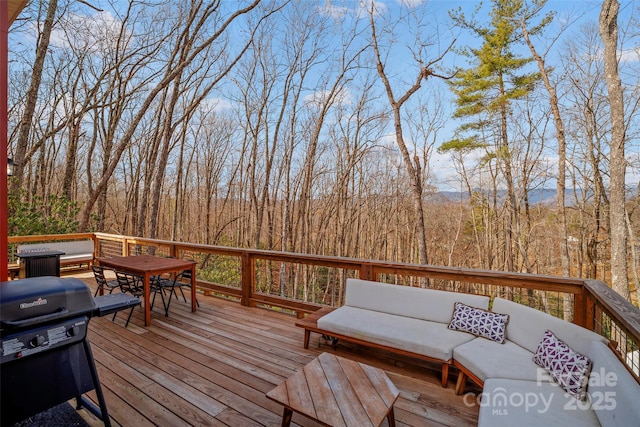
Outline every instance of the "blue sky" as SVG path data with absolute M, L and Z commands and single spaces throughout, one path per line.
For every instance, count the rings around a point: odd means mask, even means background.
M 425 33 L 432 35 L 434 44 L 432 54 L 437 55 L 448 46 L 453 38 L 457 38 L 457 46 L 478 46 L 479 41 L 468 34 L 452 28 L 448 15 L 449 10 L 460 6 L 466 15 L 470 16 L 481 2 L 475 1 L 450 1 L 438 0 L 434 1 L 412 0 L 387 0 L 376 2 L 377 9 L 386 16 L 396 16 L 404 10 L 423 7 L 426 12 L 424 21 Z M 548 58 L 550 65 L 558 64 L 562 50 L 563 39 L 571 38 L 587 22 L 597 23 L 601 2 L 576 0 L 572 1 L 549 0 L 545 10 L 555 10 L 557 14 L 555 20 L 547 30 L 547 34 L 560 33 L 563 27 L 562 36 L 556 42 Z M 459 189 L 459 185 L 448 155 L 433 154 L 431 165 L 438 185 L 442 188 Z M 324 0 L 300 0 L 310 8 L 320 11 L 335 13 L 352 13 L 367 4 L 359 1 Z M 413 60 L 406 51 L 398 48 L 392 62 L 396 69 L 395 75 L 398 79 L 397 87 L 402 91 L 402 80 L 407 82 L 415 80 L 415 74 L 412 70 Z M 453 99 L 443 82 L 429 82 L 430 86 L 439 88 L 436 96 L 442 97 L 445 113 L 450 115 L 453 110 Z M 640 2 L 627 1 L 621 3 L 620 22 L 628 22 L 631 16 L 638 13 Z M 90 0 L 91 4 L 106 11 L 102 14 L 102 19 L 116 19 L 117 13 L 113 11 L 112 0 Z M 631 40 L 630 44 L 623 46 L 623 58 L 633 64 L 638 64 L 638 41 Z M 452 52 L 447 55 L 442 63 L 445 69 L 467 65 L 467 59 Z M 455 120 L 447 120 L 446 125 L 437 140 L 443 142 L 450 138 L 458 124 Z M 411 38 L 416 36 L 407 28 L 398 33 L 400 48 L 403 42 L 411 43 Z M 486 1 L 478 16 L 479 21 L 486 17 L 492 2 Z M 628 155 L 638 157 L 638 141 L 629 145 Z M 229 108 L 229 100 L 216 99 L 211 102 L 220 102 L 219 108 Z M 630 168 L 630 181 L 638 180 L 637 169 Z M 85 7 L 80 7 L 76 9 L 87 14 L 96 14 L 95 10 Z M 422 93 L 422 100 L 432 96 L 425 84 Z M 222 5 L 235 6 L 237 3 L 224 1 Z M 116 1 L 115 7 L 127 4 Z M 553 163 L 553 153 L 549 152 L 549 159 Z

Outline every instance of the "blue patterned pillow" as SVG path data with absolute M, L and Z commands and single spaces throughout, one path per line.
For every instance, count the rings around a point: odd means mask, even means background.
M 508 314 L 495 313 L 479 308 L 468 306 L 462 303 L 458 302 L 454 304 L 454 310 L 452 318 L 449 324 L 449 329 L 467 332 L 477 336 L 483 337 L 500 343 L 504 343 L 506 336 L 506 327 L 509 318 Z

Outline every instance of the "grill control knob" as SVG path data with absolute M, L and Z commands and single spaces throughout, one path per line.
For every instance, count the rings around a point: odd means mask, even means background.
M 80 330 L 81 329 L 77 326 L 74 326 L 69 329 L 68 328 L 67 335 L 70 337 L 76 336 L 79 334 Z
M 30 345 L 35 348 L 35 347 L 39 347 L 43 345 L 45 341 L 45 337 L 40 335 L 36 335 L 30 342 Z

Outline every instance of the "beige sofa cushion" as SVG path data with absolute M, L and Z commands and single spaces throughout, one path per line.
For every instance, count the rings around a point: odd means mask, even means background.
M 454 359 L 483 381 L 492 378 L 504 378 L 534 381 L 540 380 L 547 382 L 552 381 L 551 377 L 547 375 L 545 370 L 534 363 L 532 359 L 534 354 L 510 341 L 502 344 L 482 338 L 476 338 L 454 349 L 453 354 Z
M 592 342 L 588 354 L 593 363 L 589 384 L 587 388 L 587 392 L 600 423 L 604 426 L 640 426 L 640 386 L 608 347 L 600 342 Z
M 409 317 L 401 316 L 349 306 L 344 306 L 318 319 L 318 327 L 324 330 L 374 343 L 383 345 L 423 355 L 440 360 L 446 361 L 451 360 L 454 348 L 475 338 L 469 333 L 449 330 L 446 323 L 432 322 Z
M 495 298 L 491 311 L 498 313 L 509 314 L 509 321 L 507 325 L 507 340 L 513 341 L 534 354 L 547 329 L 551 331 L 574 350 L 582 354 L 588 354 L 591 341 L 607 342 L 602 336 L 579 326 L 526 306 L 501 298 Z
M 478 422 L 478 427 L 535 427 L 600 426 L 598 419 L 588 403 L 579 407 L 573 404 L 574 400 L 568 397 L 560 387 L 553 383 L 538 383 L 534 381 L 528 381 L 508 379 L 488 379 L 484 385 Z
M 407 317 L 444 323 L 449 323 L 453 314 L 455 301 L 461 303 L 479 308 L 488 309 L 489 297 L 483 296 L 419 288 L 406 286 L 386 284 L 381 282 L 367 281 L 359 279 L 347 279 L 346 288 L 345 305 L 355 307 Z

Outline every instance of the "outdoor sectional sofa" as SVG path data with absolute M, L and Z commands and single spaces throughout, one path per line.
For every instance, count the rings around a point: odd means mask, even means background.
M 474 339 L 473 335 L 463 332 L 448 329 L 448 324 L 451 318 L 453 304 L 459 301 L 472 306 L 488 309 L 489 298 L 485 296 L 455 293 L 437 290 L 398 286 L 356 279 L 347 279 L 345 305 L 318 319 L 317 323 L 318 329 L 333 337 L 361 344 L 372 344 L 379 348 L 396 352 L 433 362 L 440 363 L 442 368 L 442 386 L 447 386 L 449 366 L 452 365 L 453 349 Z
M 345 305 L 337 309 L 324 309 L 314 317 L 296 323 L 305 329 L 305 348 L 308 347 L 310 331 L 339 339 L 367 345 L 439 363 L 442 367 L 442 386 L 446 387 L 450 364 L 460 369 L 455 393 L 462 394 L 468 378 L 484 389 L 480 396 L 469 394 L 461 398 L 480 401 L 479 426 L 593 425 L 614 426 L 640 425 L 640 386 L 609 348 L 605 338 L 584 328 L 506 299 L 496 298 L 493 302 L 492 310 L 488 312 L 489 298 L 485 296 L 393 285 L 357 279 L 347 279 Z M 575 372 L 582 374 L 581 379 L 590 383 L 577 394 L 578 384 L 569 380 Z M 570 376 L 558 375 L 556 363 L 568 367 Z M 533 361 L 534 357 L 542 364 L 551 363 L 546 370 Z M 584 362 L 590 358 L 591 376 Z M 570 395 L 558 382 L 575 394 Z M 569 363 L 562 361 L 569 354 Z

